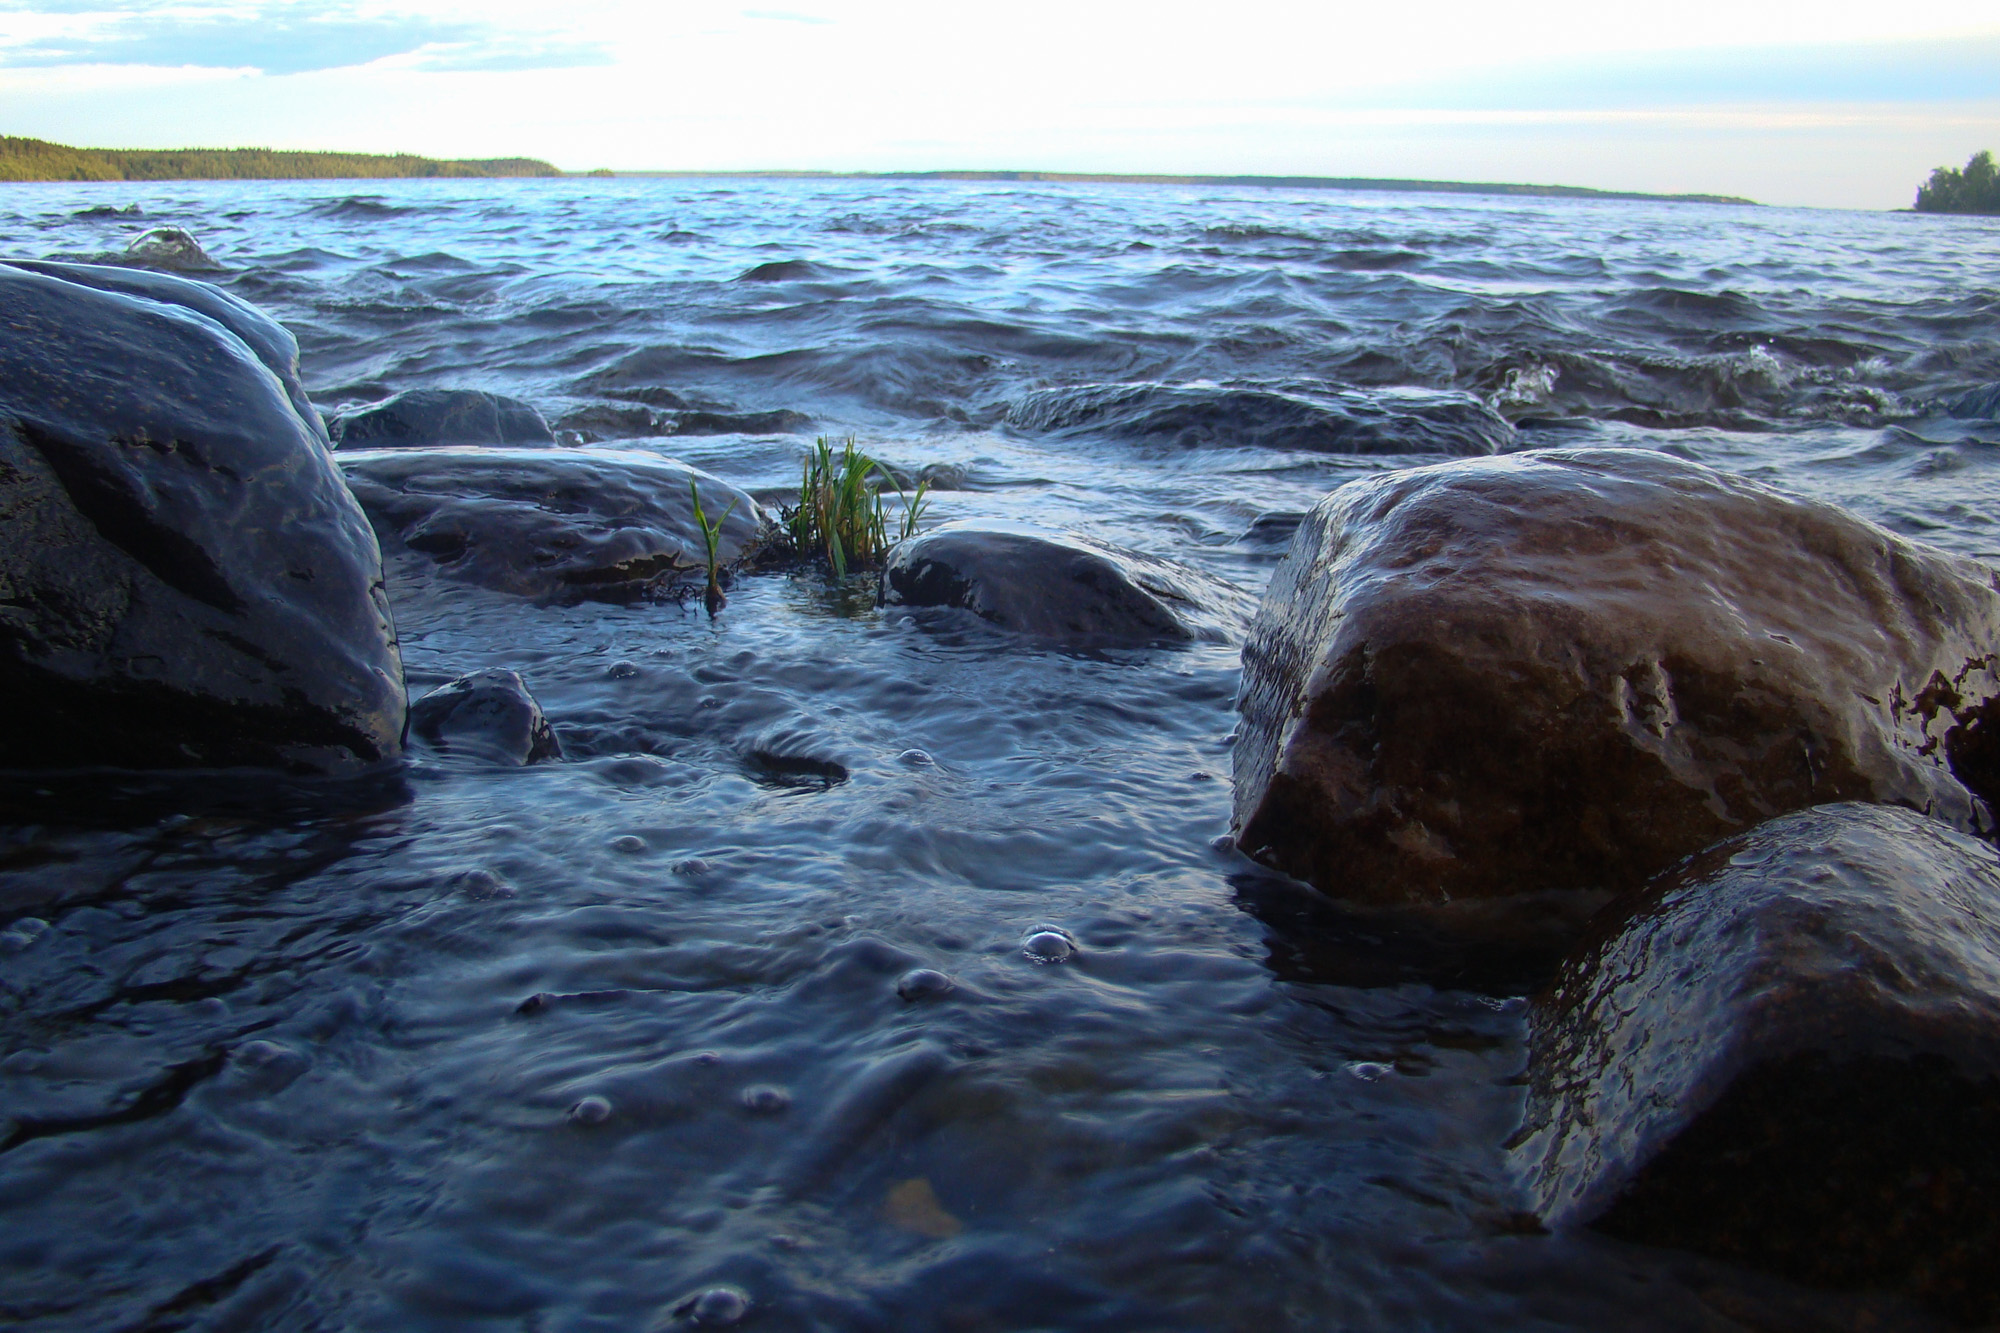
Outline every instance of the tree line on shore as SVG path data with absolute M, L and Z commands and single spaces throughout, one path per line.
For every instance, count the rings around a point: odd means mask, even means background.
M 208 179 L 274 179 L 552 177 L 564 174 L 550 163 L 530 158 L 439 160 L 414 155 L 284 151 L 259 148 L 164 150 L 128 150 L 79 148 L 28 138 L 0 136 L 0 181 L 148 181 Z
M 1972 156 L 1963 170 L 1941 167 L 1935 169 L 1927 182 L 1919 188 L 1914 209 L 1919 212 L 2000 215 L 2000 175 L 1990 151 L 1982 150 Z

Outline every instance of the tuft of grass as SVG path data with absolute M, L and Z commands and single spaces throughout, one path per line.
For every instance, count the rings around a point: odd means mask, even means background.
M 879 563 L 889 546 L 915 535 L 928 505 L 929 481 L 923 481 L 908 492 L 890 470 L 858 449 L 851 435 L 838 448 L 826 437 L 819 437 L 804 462 L 797 506 L 782 508 L 780 517 L 793 550 L 801 557 L 822 559 L 842 579 L 851 570 Z M 888 536 L 889 520 L 881 494 L 884 489 L 896 489 L 903 506 L 894 541 Z
M 788 516 L 792 538 L 799 551 L 817 553 L 825 559 L 838 577 L 844 577 L 850 565 L 867 565 L 877 560 L 887 545 L 885 520 L 879 493 L 868 486 L 869 475 L 877 470 L 876 462 L 858 450 L 851 435 L 837 454 L 827 437 L 820 437 L 804 462 L 799 504 Z
M 706 608 L 711 618 L 726 604 L 726 597 L 720 585 L 719 548 L 719 536 L 721 528 L 735 508 L 738 501 L 733 500 L 721 516 L 711 523 L 700 501 L 698 487 L 694 479 L 690 478 L 691 497 L 694 517 L 702 532 L 706 550 L 707 582 L 704 599 Z

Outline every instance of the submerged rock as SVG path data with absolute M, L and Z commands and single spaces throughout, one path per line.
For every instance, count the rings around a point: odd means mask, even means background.
M 738 413 L 694 409 L 665 410 L 634 404 L 590 404 L 562 415 L 555 427 L 578 442 L 588 443 L 607 438 L 633 438 L 675 435 L 754 434 L 794 434 L 811 428 L 812 417 L 790 410 Z
M 1031 392 L 1009 411 L 1008 423 L 1025 430 L 1106 435 L 1114 438 L 1164 441 L 1187 445 L 1257 446 L 1345 454 L 1437 453 L 1459 456 L 1487 455 L 1512 447 L 1516 439 L 1511 425 L 1485 402 L 1468 394 L 1408 389 L 1361 391 L 1304 391 L 1252 385 L 1125 383 L 1064 386 Z
M 1234 828 L 1245 852 L 1340 897 L 1379 902 L 1438 902 L 1540 891 L 1624 890 L 1707 844 L 1786 811 L 1847 798 L 1908 805 L 1970 830 L 1990 823 L 1986 801 L 1999 791 L 2000 595 L 1986 566 L 1913 544 L 1831 506 L 1789 498 L 1661 453 L 1602 449 L 1548 452 L 1437 465 L 1353 482 L 1327 497 L 1304 520 L 1268 591 L 1245 648 Z
M 489 445 L 512 446 L 553 445 L 557 443 L 546 421 L 532 405 L 519 400 L 477 390 L 422 389 L 405 391 L 379 403 L 342 414 L 329 422 L 329 432 L 338 447 L 359 449 L 446 445 Z
M 1992 847 L 1904 809 L 1846 804 L 1793 813 L 1705 851 L 1616 907 L 1614 921 L 1575 953 L 1532 1019 L 1529 1118 L 1520 1149 L 1548 1223 L 1590 1224 L 1625 1240 L 1690 1249 L 1820 1285 L 1900 1289 L 1965 1320 L 2000 1320 L 2000 859 Z
M 121 284 L 96 271 L 0 266 L 0 505 L 8 540 L 0 546 L 0 677 L 14 714 L 0 736 L 0 767 L 111 765 L 142 767 L 274 765 L 305 771 L 341 771 L 396 755 L 405 712 L 400 663 L 374 536 L 326 451 L 316 417 L 303 416 L 271 360 L 288 369 L 294 345 L 258 314 L 201 285 L 152 275 Z
M 712 522 L 720 520 L 719 561 L 726 568 L 740 561 L 762 536 L 764 516 L 748 494 L 704 472 L 654 454 L 595 448 L 556 450 L 465 447 L 343 452 L 335 456 L 388 549 L 422 553 L 452 578 L 524 596 L 555 599 L 624 599 L 705 574 L 707 553 L 691 506 L 690 481 L 699 487 L 703 508 Z
M 410 704 L 409 734 L 442 754 L 496 764 L 521 766 L 562 759 L 561 745 L 540 706 L 519 674 L 511 670 L 488 669 L 455 679 Z
M 886 605 L 960 607 L 1009 629 L 1040 638 L 1081 646 L 1169 641 L 1226 640 L 1240 627 L 1244 597 L 1226 584 L 1182 566 L 1078 536 L 1003 522 L 958 520 L 900 543 L 890 551 L 880 582 L 880 601 Z

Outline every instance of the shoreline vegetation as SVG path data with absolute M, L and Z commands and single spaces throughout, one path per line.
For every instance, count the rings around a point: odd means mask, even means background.
M 36 139 L 0 136 L 0 182 L 61 181 L 156 181 L 214 179 L 372 179 L 409 178 L 604 177 L 755 179 L 848 179 L 1188 185 L 1653 201 L 1754 206 L 1753 199 L 1713 194 L 1663 194 L 1595 189 L 1577 186 L 1309 176 L 1135 174 L 997 170 L 958 170 L 883 172 L 787 171 L 609 171 L 565 172 L 547 162 L 530 158 L 443 160 L 405 154 L 282 151 L 258 148 L 147 150 L 77 148 Z
M 77 148 L 36 139 L 0 136 L 0 182 L 61 181 L 157 181 L 196 180 L 558 177 L 566 174 L 547 162 L 529 158 L 441 160 L 406 154 L 376 154 L 269 150 L 264 148 L 147 150 Z
M 1982 150 L 1971 157 L 1963 170 L 1941 167 L 1934 169 L 1928 181 L 1919 188 L 1914 207 L 1916 212 L 1981 215 L 2000 215 L 2000 170 L 1995 163 L 1991 152 Z

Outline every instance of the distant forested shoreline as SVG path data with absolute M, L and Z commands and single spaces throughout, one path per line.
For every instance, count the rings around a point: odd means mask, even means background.
M 1963 170 L 1941 167 L 1934 169 L 1927 183 L 1919 188 L 1915 204 L 1917 212 L 1993 215 L 2000 215 L 2000 172 L 1990 151 L 1980 151 L 1972 156 Z
M 78 148 L 29 138 L 0 136 L 0 181 L 148 181 L 193 180 L 553 177 L 565 174 L 547 162 L 529 158 L 438 160 L 414 155 L 287 151 L 258 148 L 220 149 L 140 150 Z

